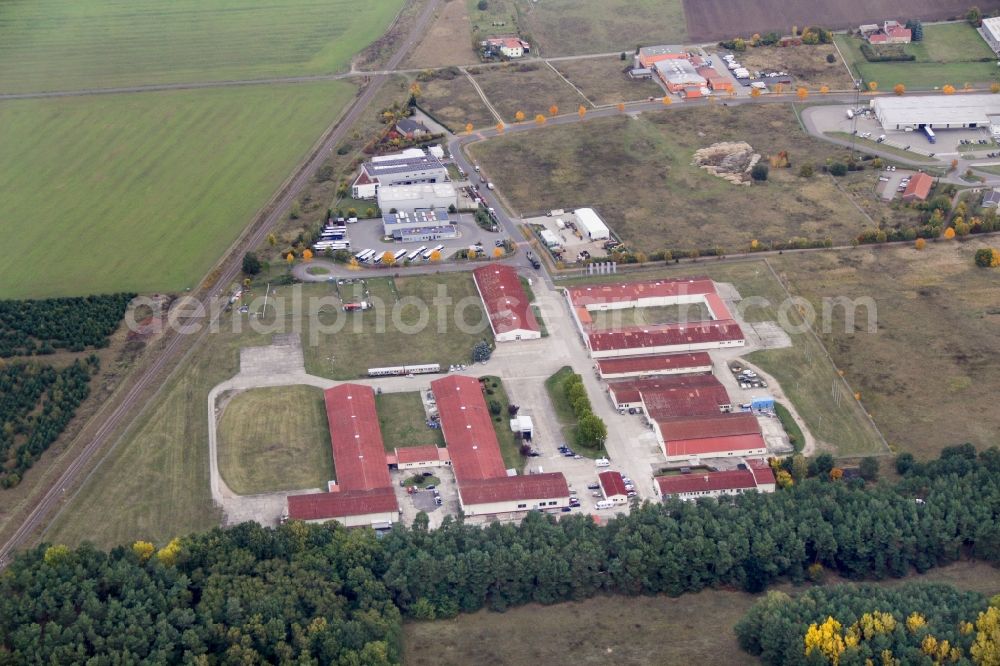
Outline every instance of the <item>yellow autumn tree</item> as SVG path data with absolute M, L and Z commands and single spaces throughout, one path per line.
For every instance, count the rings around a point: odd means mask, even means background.
M 465 130 L 467 134 L 471 134 L 474 128 L 472 123 L 467 123 L 465 126 Z
M 524 112 L 519 110 L 515 114 L 515 121 L 518 122 L 522 122 L 525 118 L 525 114 Z
M 869 92 L 876 92 L 878 89 L 878 83 L 875 81 L 870 81 L 867 85 Z
M 920 251 L 925 249 L 926 245 L 926 240 L 923 238 L 918 238 L 915 242 L 914 246 L 916 250 Z
M 822 624 L 811 623 L 804 637 L 804 653 L 807 657 L 817 650 L 831 663 L 836 665 L 845 649 L 844 637 L 841 632 L 842 627 L 841 623 L 829 616 Z
M 906 626 L 908 631 L 912 634 L 914 634 L 926 625 L 926 619 L 920 614 L 914 611 L 906 620 Z
M 348 264 L 349 269 L 354 270 L 358 270 L 360 267 L 360 263 L 356 257 L 352 257 Z
M 505 255 L 503 248 L 499 247 L 496 247 L 493 251 L 493 257 L 496 258 L 501 258 Z
M 419 97 L 422 93 L 421 85 L 417 82 L 413 82 L 410 86 L 409 90 L 411 95 L 414 97 Z
M 789 488 L 794 484 L 794 480 L 791 474 L 786 470 L 782 469 L 777 472 L 776 478 L 776 482 L 779 487 L 783 489 Z
M 132 550 L 140 562 L 144 563 L 151 558 L 155 550 L 154 544 L 144 541 L 137 541 L 132 544 Z
M 756 239 L 752 239 L 750 243 L 750 249 L 753 250 L 757 250 L 760 248 L 760 244 L 758 240 Z
M 995 94 L 1000 92 L 1000 83 L 994 82 L 993 82 L 990 87 L 990 91 Z
M 828 94 L 830 91 L 830 87 L 825 84 L 820 86 L 819 91 L 822 94 Z
M 288 252 L 286 256 L 286 262 L 290 265 L 294 263 L 295 257 L 294 253 L 292 252 Z
M 54 566 L 64 561 L 70 557 L 71 551 L 67 546 L 61 544 L 57 544 L 48 547 L 45 552 L 43 559 L 47 565 Z
M 274 233 L 269 233 L 267 237 L 267 241 L 270 246 L 273 247 L 277 244 L 277 239 Z
M 440 262 L 442 258 L 441 252 L 438 250 L 436 250 L 430 255 L 429 260 L 432 262 Z
M 621 103 L 618 103 L 617 107 L 620 112 L 624 112 L 625 108 L 625 104 L 623 102 L 619 102 Z
M 943 238 L 947 240 L 953 239 L 955 236 L 955 231 L 953 227 L 948 227 L 943 234 Z
M 580 105 L 578 109 L 578 116 L 582 119 L 584 118 L 587 112 L 586 108 L 582 105 Z
M 784 90 L 784 84 L 780 83 L 775 84 L 774 88 L 774 92 L 777 94 L 782 94 Z
M 549 109 L 549 114 L 550 116 L 554 116 L 558 114 L 559 109 L 557 105 L 553 104 Z
M 313 258 L 313 254 L 312 250 L 307 248 L 303 252 L 302 256 L 304 261 L 306 262 L 310 262 Z
M 954 86 L 950 84 L 947 84 L 942 87 L 942 92 L 947 95 L 954 94 L 956 90 Z
M 797 97 L 801 100 L 805 100 L 809 94 L 808 89 L 804 87 L 799 87 L 796 92 Z
M 894 93 L 898 96 L 904 95 L 906 89 L 904 84 L 898 82 L 893 89 Z
M 835 481 L 841 479 L 843 476 L 843 469 L 836 467 L 834 467 L 829 474 L 831 480 Z
M 503 122 L 499 122 L 498 124 L 497 122 L 496 128 L 497 132 L 502 133 L 504 132 L 505 126 Z
M 537 114 L 535 118 L 535 121 L 537 125 L 544 125 L 546 121 L 546 117 L 542 114 Z
M 382 256 L 382 264 L 386 266 L 391 266 L 395 264 L 395 260 L 394 253 L 390 251 L 385 251 Z
M 762 94 L 760 89 L 755 87 L 751 88 L 750 95 L 753 98 L 759 98 Z
M 970 653 L 975 664 L 982 666 L 995 666 L 1000 663 L 1000 610 L 994 606 L 990 606 L 985 612 L 980 613 L 975 624 L 976 638 L 970 649 Z
M 163 548 L 157 552 L 157 557 L 160 562 L 166 566 L 174 566 L 181 551 L 181 546 L 179 538 L 174 538 Z
M 665 95 L 662 99 L 662 100 L 663 105 L 668 105 L 672 104 L 672 99 L 668 96 L 670 95 Z

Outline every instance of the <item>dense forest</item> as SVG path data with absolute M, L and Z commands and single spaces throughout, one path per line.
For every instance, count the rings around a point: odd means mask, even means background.
M 1000 561 L 1000 451 L 993 449 L 977 455 L 971 445 L 947 449 L 938 461 L 909 465 L 900 483 L 865 487 L 863 482 L 812 478 L 770 495 L 747 494 L 731 500 L 647 505 L 598 527 L 587 515 L 560 519 L 533 513 L 520 525 L 469 526 L 447 517 L 441 529 L 428 530 L 425 516 L 378 539 L 372 531 L 290 523 L 273 530 L 249 524 L 179 539 L 155 553 L 151 544 L 137 543 L 104 554 L 88 547 L 41 546 L 19 557 L 0 578 L 0 663 L 83 661 L 98 654 L 111 661 L 160 663 L 209 657 L 221 663 L 304 660 L 358 665 L 399 662 L 400 617 L 431 620 L 485 607 L 500 610 L 529 602 L 552 603 L 605 593 L 678 595 L 714 586 L 760 590 L 781 578 L 800 582 L 824 569 L 853 579 L 899 577 L 967 557 Z
M 118 325 L 135 294 L 120 293 L 116 294 L 70 298 L 58 298 L 39 300 L 0 300 L 0 357 L 22 356 L 53 353 L 57 350 L 81 351 L 87 348 L 108 346 L 108 338 Z
M 871 585 L 841 585 L 813 588 L 794 598 L 782 592 L 772 592 L 754 606 L 735 627 L 741 647 L 767 664 L 777 666 L 797 664 L 928 664 L 996 664 L 1000 655 L 1000 611 L 979 593 L 961 591 L 944 584 L 908 583 L 893 589 Z
M 33 363 L 14 363 L 0 367 L 0 487 L 9 488 L 18 484 L 26 471 L 59 436 L 72 418 L 77 408 L 88 395 L 91 376 L 99 370 L 98 358 L 92 354 L 87 359 L 58 370 L 50 366 Z

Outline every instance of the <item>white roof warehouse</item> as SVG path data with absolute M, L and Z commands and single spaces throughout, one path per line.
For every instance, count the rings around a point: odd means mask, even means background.
M 872 100 L 871 105 L 877 118 L 885 129 L 900 130 L 910 127 L 915 129 L 927 125 L 935 129 L 982 127 L 996 127 L 1000 130 L 1000 96 L 989 94 L 882 97 Z

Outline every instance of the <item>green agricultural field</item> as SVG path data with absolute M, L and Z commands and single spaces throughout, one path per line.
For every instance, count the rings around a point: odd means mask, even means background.
M 852 71 L 867 82 L 876 81 L 880 90 L 889 91 L 897 84 L 901 83 L 909 90 L 929 90 L 949 84 L 961 89 L 967 83 L 972 85 L 992 82 L 998 79 L 997 58 L 978 33 L 965 22 L 924 26 L 924 40 L 904 46 L 906 53 L 916 56 L 916 61 L 869 63 L 860 50 L 862 39 L 839 34 L 834 37 Z
M 667 44 L 681 44 L 686 38 L 686 23 L 682 0 L 544 0 L 536 2 L 532 0 L 518 0 L 519 22 L 522 32 L 532 40 L 534 49 L 546 57 L 608 52 L 621 50 L 631 52 L 638 45 Z
M 346 69 L 351 57 L 381 35 L 403 5 L 403 0 L 272 0 L 250 3 L 240 0 L 131 0 L 127 3 L 98 0 L 34 0 L 30 2 L 3 2 L 0 18 L 0 92 L 86 89 L 184 82 L 215 81 L 333 73 Z
M 5 260 L 0 263 L 0 298 L 60 296 L 120 291 L 178 291 L 195 286 L 353 96 L 354 87 L 344 82 L 319 83 L 0 102 L 0 182 L 4 183 L 4 208 L 0 216 Z
M 445 444 L 441 430 L 429 428 L 426 423 L 426 415 L 419 392 L 409 392 L 405 393 L 382 393 L 375 398 L 385 450 L 391 453 L 397 448 L 402 448 L 426 445 L 434 445 L 442 448 Z
M 287 386 L 255 389 L 237 394 L 227 403 L 223 397 L 218 403 L 224 407 L 218 426 L 218 455 L 220 472 L 227 486 L 236 494 L 246 495 L 287 490 L 323 488 L 328 480 L 335 478 L 329 432 L 322 390 L 311 386 Z
M 788 105 L 764 104 L 727 107 L 673 108 L 630 117 L 588 118 L 583 122 L 513 133 L 469 145 L 469 152 L 520 216 L 531 216 L 557 208 L 594 207 L 628 245 L 648 254 L 661 249 L 679 250 L 748 247 L 753 239 L 763 243 L 801 238 L 847 244 L 870 223 L 828 176 L 798 177 L 799 168 L 808 163 L 818 168 L 828 159 L 844 159 L 849 151 L 805 134 L 792 110 Z M 791 169 L 772 168 L 767 182 L 746 187 L 732 184 L 692 164 L 694 152 L 718 142 L 745 141 L 764 157 L 787 151 Z

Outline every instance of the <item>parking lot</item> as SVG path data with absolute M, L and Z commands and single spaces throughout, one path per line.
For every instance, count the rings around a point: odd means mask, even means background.
M 459 232 L 459 238 L 431 241 L 399 243 L 384 240 L 382 223 L 381 219 L 362 220 L 355 224 L 348 225 L 348 231 L 352 252 L 356 253 L 363 249 L 371 249 L 378 252 L 406 250 L 410 252 L 422 246 L 431 247 L 441 244 L 445 246 L 441 253 L 443 259 L 448 259 L 456 252 L 481 242 L 487 252 L 492 251 L 495 241 L 503 239 L 503 234 L 486 231 L 478 226 L 472 214 L 463 213 L 450 215 Z
M 569 210 L 559 212 L 553 211 L 553 214 L 525 219 L 524 222 L 529 225 L 540 225 L 554 234 L 561 244 L 558 248 L 553 248 L 554 254 L 561 255 L 564 264 L 572 264 L 589 258 L 599 258 L 608 256 L 607 245 L 618 245 L 617 241 L 592 241 L 584 237 L 578 225 L 576 215 Z

